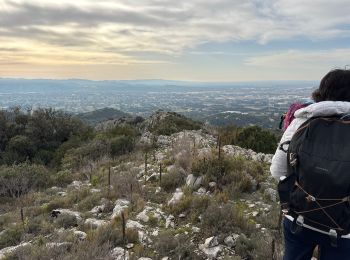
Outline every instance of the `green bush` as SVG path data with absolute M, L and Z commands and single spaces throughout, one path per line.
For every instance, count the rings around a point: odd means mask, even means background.
M 278 139 L 275 134 L 268 130 L 263 129 L 258 126 L 251 126 L 243 128 L 231 125 L 233 126 L 227 126 L 220 129 L 220 136 L 222 145 L 236 145 L 244 148 L 251 149 L 257 152 L 268 153 L 274 153 L 277 147 Z
M 201 259 L 195 254 L 196 248 L 191 242 L 187 236 L 183 235 L 174 236 L 175 234 L 170 231 L 162 231 L 157 237 L 155 243 L 155 248 L 161 257 L 167 256 L 173 259 L 179 259 L 192 260 Z
M 77 219 L 75 216 L 68 214 L 60 214 L 57 219 L 56 222 L 56 224 L 60 227 L 62 227 L 66 229 L 71 227 L 75 227 L 78 226 Z
M 107 244 L 111 245 L 112 248 L 118 246 L 123 245 L 123 239 L 122 234 L 121 225 L 118 221 L 117 223 L 113 223 L 108 225 L 102 226 L 98 229 L 96 230 L 94 234 L 93 239 L 97 244 L 103 246 L 101 245 Z
M 208 183 L 213 181 L 218 183 L 218 184 L 222 189 L 227 191 L 231 194 L 238 194 L 242 192 L 246 192 L 248 193 L 252 191 L 252 181 L 253 179 L 259 182 L 264 181 L 266 177 L 264 165 L 262 163 L 246 160 L 240 157 L 236 157 L 232 158 L 224 157 L 219 160 L 216 156 L 215 158 L 204 160 L 198 160 L 193 162 L 191 172 L 196 176 L 204 175 L 204 185 L 207 185 Z
M 179 201 L 179 202 L 174 205 L 169 206 L 166 208 L 171 214 L 176 215 L 183 213 L 187 214 L 188 218 L 190 218 L 193 222 L 197 221 L 199 216 L 204 212 L 210 203 L 210 198 L 206 196 L 186 195 Z
M 201 123 L 191 120 L 193 119 L 186 118 L 186 117 L 176 113 L 169 113 L 168 115 L 155 126 L 151 129 L 151 132 L 156 134 L 159 135 L 171 135 L 171 134 L 185 130 L 199 130 L 201 127 Z
M 129 243 L 137 243 L 139 242 L 139 238 L 138 231 L 136 229 L 132 229 L 128 228 L 125 233 L 126 238 L 126 242 Z
M 185 182 L 185 177 L 182 172 L 176 169 L 175 169 L 170 172 L 162 175 L 161 186 L 165 191 L 170 192 L 174 191 L 177 188 L 182 186 Z
M 98 140 L 93 140 L 93 141 L 85 143 L 86 144 L 80 146 L 77 148 L 71 149 L 66 152 L 64 157 L 62 161 L 63 166 L 65 169 L 78 170 L 89 162 L 92 161 L 96 161 L 106 155 L 108 151 L 108 143 L 104 141 Z
M 74 179 L 74 177 L 71 171 L 67 170 L 63 170 L 61 171 L 56 172 L 58 173 L 51 174 L 51 176 L 52 184 L 61 187 L 63 187 L 71 183 Z
M 168 256 L 166 255 L 173 251 L 174 251 L 178 244 L 176 239 L 171 231 L 162 231 L 164 232 L 160 232 L 155 243 L 155 247 L 160 255 L 161 256 Z
M 112 156 L 116 156 L 125 154 L 129 153 L 134 150 L 135 145 L 135 141 L 133 137 L 129 136 L 123 136 L 125 135 L 121 136 L 115 137 L 114 138 L 110 140 L 110 144 L 111 154 Z
M 60 156 L 55 153 L 63 143 L 67 142 L 71 138 L 76 137 L 80 140 L 86 140 L 92 136 L 92 129 L 83 124 L 80 120 L 76 119 L 65 113 L 51 109 L 38 109 L 30 113 L 25 113 L 18 107 L 8 111 L 0 111 L 0 131 L 2 135 L 0 142 L 0 164 L 4 164 L 11 165 L 15 163 L 22 163 L 26 161 L 34 162 L 40 164 L 51 165 L 57 167 L 60 165 Z
M 100 194 L 96 193 L 92 193 L 92 194 L 79 201 L 78 208 L 81 211 L 88 211 L 90 210 L 99 203 L 101 198 Z
M 202 228 L 205 233 L 209 235 L 212 234 L 229 234 L 233 232 L 237 232 L 240 231 L 246 233 L 250 233 L 254 228 L 244 217 L 242 213 L 238 208 L 231 204 L 227 203 L 221 205 L 214 201 L 213 201 L 205 210 L 202 216 Z
M 101 132 L 97 134 L 96 138 L 106 140 L 108 140 L 112 138 L 122 136 L 135 137 L 139 135 L 140 134 L 136 128 L 128 125 L 123 125 L 125 126 L 117 126 L 111 129 L 109 129 L 105 131 L 101 131 Z
M 5 231 L 1 233 L 0 238 L 0 249 L 7 247 L 16 245 L 20 243 L 21 241 L 22 235 L 24 234 L 22 225 L 12 225 L 6 229 L 5 230 Z
M 28 162 L 10 166 L 0 166 L 0 187 L 3 187 L 0 191 L 0 195 L 8 196 L 13 197 L 18 197 L 29 192 L 30 191 L 48 187 L 50 183 L 50 176 L 48 171 L 45 167 L 41 165 L 31 164 Z
M 237 239 L 235 248 L 237 253 L 243 258 L 249 260 L 253 260 L 257 259 L 258 260 L 273 259 L 272 254 L 272 249 L 271 238 L 269 237 L 264 236 L 260 234 L 254 234 L 249 238 L 245 237 L 247 236 L 242 235 Z

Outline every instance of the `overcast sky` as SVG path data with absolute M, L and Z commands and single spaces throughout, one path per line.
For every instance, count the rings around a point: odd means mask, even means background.
M 319 80 L 328 70 L 350 64 L 350 0 L 176 0 L 29 0 L 0 0 L 0 77 L 51 78 L 122 79 L 164 79 L 210 81 L 292 80 Z

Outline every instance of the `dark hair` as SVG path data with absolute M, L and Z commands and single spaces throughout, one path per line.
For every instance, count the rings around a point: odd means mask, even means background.
M 319 88 L 312 93 L 312 97 L 315 102 L 326 101 L 350 101 L 350 70 L 336 69 L 327 73 L 322 79 L 320 83 Z

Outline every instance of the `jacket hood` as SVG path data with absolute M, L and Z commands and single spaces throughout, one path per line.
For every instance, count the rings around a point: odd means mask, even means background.
M 297 110 L 293 115 L 297 118 L 309 118 L 319 116 L 329 116 L 341 114 L 350 114 L 350 102 L 338 101 L 321 101 L 323 102 L 314 103 L 304 108 Z

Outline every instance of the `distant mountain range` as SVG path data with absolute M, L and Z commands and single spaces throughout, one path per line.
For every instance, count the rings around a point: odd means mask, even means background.
M 160 79 L 136 80 L 114 80 L 96 81 L 80 79 L 55 80 L 51 79 L 22 79 L 0 78 L 0 93 L 29 92 L 35 92 L 46 93 L 50 92 L 81 91 L 108 91 L 112 89 L 114 90 L 127 91 L 151 91 L 153 90 L 158 91 L 160 86 L 164 90 L 177 88 L 184 90 L 183 88 L 188 89 L 189 87 L 204 88 L 219 87 L 224 88 L 228 87 L 231 88 L 235 86 L 240 87 L 256 85 L 262 86 L 276 86 L 274 87 L 282 86 L 306 84 L 308 85 L 316 83 L 316 81 L 268 81 L 246 82 L 205 82 L 183 81 L 164 80 Z

